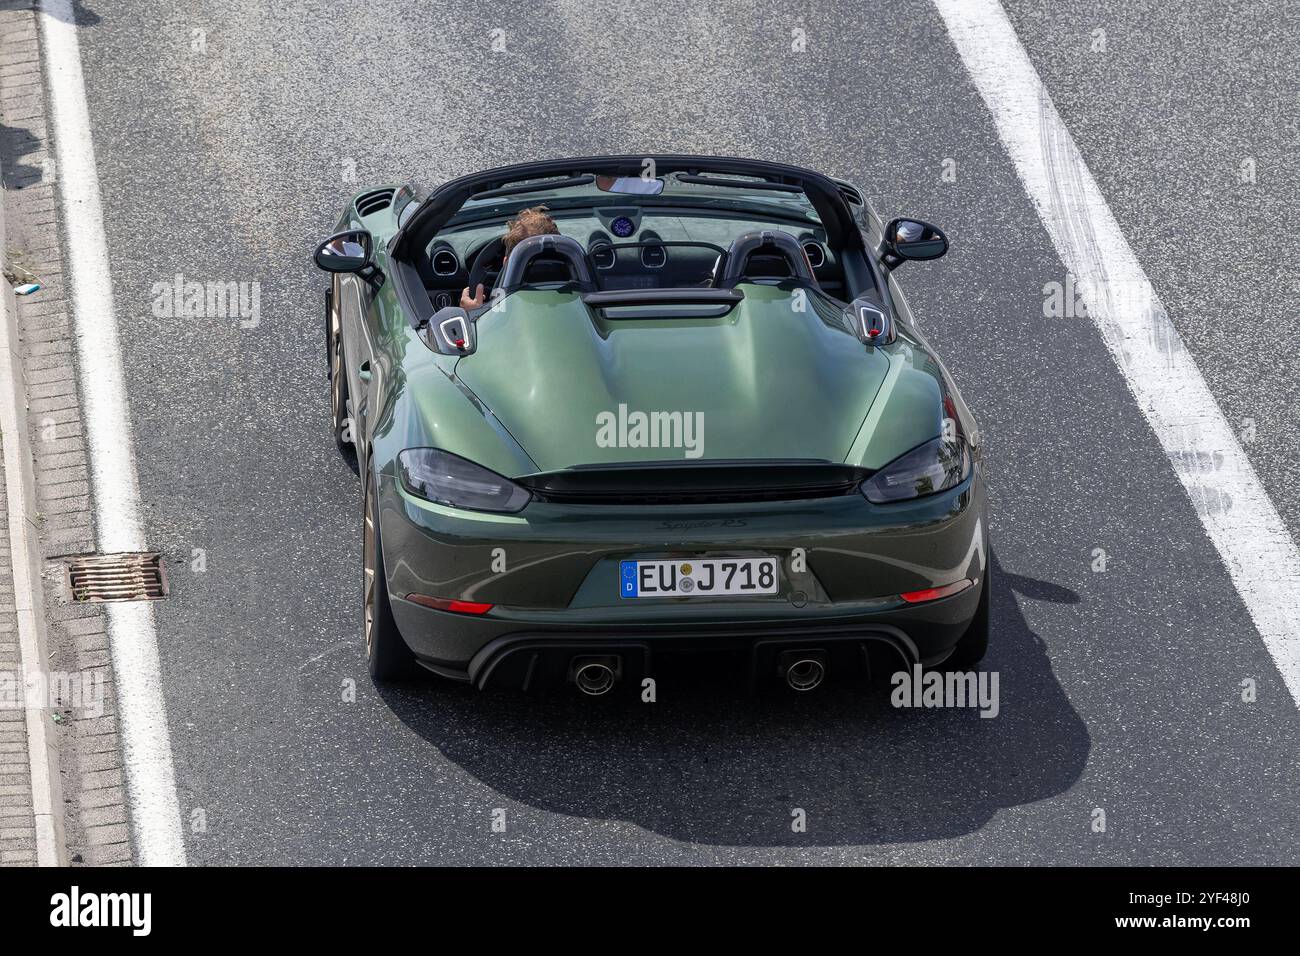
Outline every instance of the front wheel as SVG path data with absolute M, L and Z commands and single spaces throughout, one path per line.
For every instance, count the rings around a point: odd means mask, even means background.
M 369 674 L 378 681 L 410 679 L 420 674 L 414 656 L 399 632 L 393 617 L 385 576 L 376 498 L 377 491 L 372 484 L 365 497 L 363 541 L 364 634 Z

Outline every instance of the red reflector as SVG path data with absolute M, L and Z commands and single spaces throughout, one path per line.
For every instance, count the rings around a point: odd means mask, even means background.
M 436 598 L 421 594 L 411 593 L 406 596 L 407 600 L 430 608 L 452 612 L 479 615 L 486 613 L 493 608 L 494 604 Z
M 448 601 L 448 610 L 459 613 L 476 614 L 483 614 L 491 610 L 493 605 L 489 603 L 484 603 L 455 600 Z
M 959 593 L 972 585 L 972 581 L 967 578 L 954 583 L 935 588 L 930 588 L 901 594 L 899 598 L 908 603 L 924 603 L 953 595 Z

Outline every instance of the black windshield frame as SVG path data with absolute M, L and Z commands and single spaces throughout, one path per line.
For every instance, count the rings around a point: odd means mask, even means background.
M 421 252 L 468 201 L 478 195 L 506 189 L 531 181 L 583 177 L 590 175 L 639 176 L 648 162 L 653 162 L 655 173 L 660 177 L 678 173 L 694 176 L 708 175 L 752 177 L 779 186 L 797 188 L 807 196 L 826 231 L 827 244 L 833 249 L 864 249 L 860 231 L 840 185 L 828 177 L 807 169 L 770 162 L 727 157 L 660 155 L 571 158 L 515 165 L 486 171 L 455 179 L 434 190 L 396 233 L 389 247 L 390 255 L 400 259 Z

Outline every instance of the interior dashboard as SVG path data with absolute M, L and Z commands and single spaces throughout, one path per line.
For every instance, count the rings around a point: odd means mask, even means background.
M 718 260 L 736 236 L 755 229 L 782 228 L 769 222 L 673 216 L 654 211 L 652 216 L 638 206 L 604 207 L 584 216 L 555 217 L 561 233 L 579 240 L 588 252 L 597 285 L 602 290 L 698 287 L 712 285 Z M 501 235 L 503 226 L 496 224 L 445 231 L 430 244 L 421 274 L 435 310 L 459 304 L 461 292 L 465 289 L 477 257 L 490 242 Z M 798 238 L 821 288 L 831 296 L 843 298 L 844 272 L 825 242 L 824 232 L 806 228 L 784 230 Z M 489 267 L 487 286 L 489 292 L 500 270 Z

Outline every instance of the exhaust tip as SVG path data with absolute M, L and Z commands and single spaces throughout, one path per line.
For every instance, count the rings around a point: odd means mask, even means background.
M 614 686 L 617 680 L 617 673 L 611 663 L 601 660 L 589 660 L 585 662 L 574 660 L 573 680 L 579 690 L 590 696 L 601 696 L 609 692 Z
M 779 677 L 794 691 L 805 692 L 815 690 L 825 680 L 827 655 L 823 649 L 791 649 L 781 653 L 777 660 L 777 669 Z
M 786 683 L 792 690 L 804 692 L 813 690 L 821 684 L 825 676 L 825 667 L 820 661 L 809 658 L 805 658 L 796 661 L 789 666 L 785 673 Z

